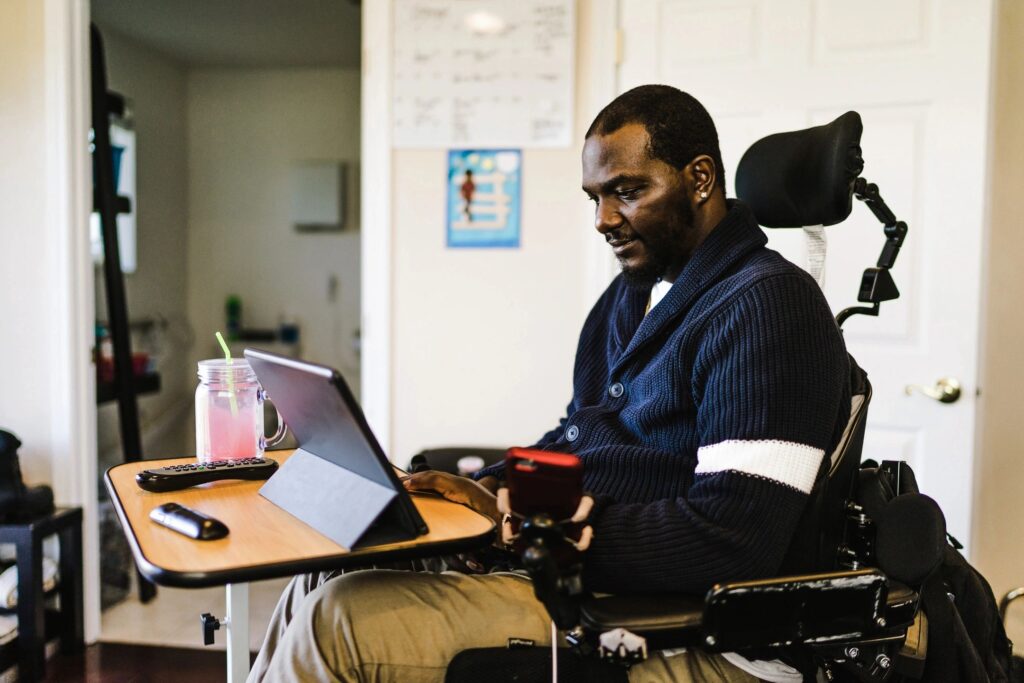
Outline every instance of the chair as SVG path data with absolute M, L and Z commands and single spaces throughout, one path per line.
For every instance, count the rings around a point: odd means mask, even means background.
M 411 472 L 427 469 L 441 471 L 453 474 L 462 474 L 459 470 L 459 463 L 463 458 L 472 457 L 477 457 L 481 459 L 484 467 L 500 462 L 504 455 L 506 450 L 490 447 L 443 447 L 423 450 L 411 457 L 408 469 Z
M 935 503 L 914 492 L 912 473 L 903 464 L 891 462 L 861 467 L 861 456 L 871 388 L 865 373 L 851 361 L 852 404 L 848 424 L 826 470 L 813 487 L 808 505 L 783 563 L 782 577 L 714 586 L 705 597 L 676 595 L 583 597 L 557 590 L 543 572 L 532 572 L 538 596 L 577 652 L 624 664 L 645 657 L 647 650 L 696 646 L 711 652 L 736 652 L 755 659 L 785 658 L 812 681 L 820 668 L 836 680 L 885 681 L 894 674 L 919 676 L 927 643 L 927 621 L 919 611 L 917 588 L 888 575 L 875 545 L 885 538 L 889 564 L 899 569 L 898 576 L 918 585 L 938 564 L 946 530 Z M 859 144 L 863 125 L 857 112 L 848 112 L 827 125 L 769 136 L 753 144 L 738 164 L 736 193 L 750 205 L 760 224 L 769 228 L 806 228 L 809 238 L 823 244 L 821 228 L 843 222 L 851 212 L 853 196 L 865 202 L 884 227 L 885 243 L 877 263 L 864 271 L 857 297 L 862 305 L 845 308 L 836 317 L 840 327 L 852 314 L 878 315 L 880 304 L 900 296 L 890 273 L 908 229 L 882 201 L 877 187 L 859 176 L 863 168 Z M 920 496 L 907 507 L 931 540 L 925 552 L 905 558 L 892 540 L 908 531 L 895 514 L 885 528 L 876 525 L 862 502 L 867 498 L 876 512 L 904 491 Z M 507 680 L 528 681 L 521 669 L 504 679 L 500 673 L 512 656 L 498 649 L 464 651 L 451 662 L 446 681 L 467 681 L 486 661 L 491 683 Z M 602 680 L 626 680 L 619 669 L 605 668 Z M 544 537 L 533 548 L 542 551 L 552 540 Z M 517 666 L 523 666 L 523 653 L 516 653 Z M 550 658 L 546 651 L 536 651 L 537 658 Z M 591 671 L 585 680 L 596 681 L 598 674 Z

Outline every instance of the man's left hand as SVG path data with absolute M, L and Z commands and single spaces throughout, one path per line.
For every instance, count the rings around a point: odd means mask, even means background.
M 436 491 L 450 501 L 465 505 L 484 515 L 489 517 L 500 524 L 502 516 L 497 507 L 497 498 L 493 493 L 480 484 L 468 478 L 434 470 L 428 470 L 410 475 L 403 483 L 406 488 L 411 491 Z

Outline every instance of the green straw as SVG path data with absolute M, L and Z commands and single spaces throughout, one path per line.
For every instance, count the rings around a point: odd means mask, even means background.
M 237 416 L 238 410 L 234 386 L 233 373 L 228 372 L 229 395 L 230 407 L 233 418 Z M 218 331 L 214 334 L 224 353 L 228 366 L 232 366 L 233 360 L 229 348 L 220 331 Z

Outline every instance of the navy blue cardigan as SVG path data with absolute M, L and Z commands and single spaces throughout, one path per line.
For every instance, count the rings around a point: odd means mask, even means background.
M 582 330 L 575 361 L 573 398 L 559 426 L 542 437 L 537 447 L 579 454 L 584 464 L 585 487 L 595 494 L 594 539 L 585 561 L 585 581 L 590 589 L 609 592 L 704 591 L 714 582 L 769 576 L 777 571 L 825 458 L 841 437 L 850 410 L 849 367 L 843 340 L 819 287 L 808 274 L 765 246 L 767 239 L 744 203 L 730 200 L 730 212 L 699 247 L 662 301 L 644 316 L 651 288 L 616 278 L 595 305 Z M 502 475 L 501 464 L 478 473 Z

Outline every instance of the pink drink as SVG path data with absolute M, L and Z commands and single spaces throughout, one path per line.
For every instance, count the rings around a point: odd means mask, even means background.
M 243 411 L 239 406 L 238 414 L 233 416 L 229 405 L 214 402 L 208 407 L 208 440 L 207 460 L 244 459 L 262 455 L 259 436 L 262 432 L 262 419 L 258 420 L 252 405 Z
M 224 360 L 200 361 L 199 368 L 200 383 L 196 391 L 196 447 L 197 457 L 200 462 L 261 457 L 265 446 L 262 393 L 254 374 L 245 360 L 235 360 L 229 364 Z

